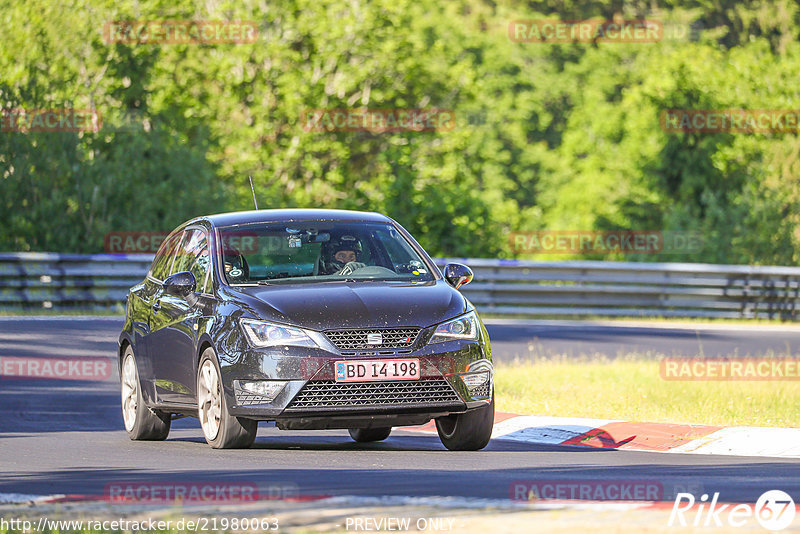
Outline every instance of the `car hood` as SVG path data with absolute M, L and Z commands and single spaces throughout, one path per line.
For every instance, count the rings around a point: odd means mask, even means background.
M 427 327 L 466 312 L 468 308 L 468 302 L 459 292 L 443 281 L 421 283 L 369 282 L 279 285 L 237 288 L 257 301 L 252 303 L 255 312 L 264 319 L 287 323 L 314 330 L 324 330 L 336 328 L 368 328 L 406 326 Z

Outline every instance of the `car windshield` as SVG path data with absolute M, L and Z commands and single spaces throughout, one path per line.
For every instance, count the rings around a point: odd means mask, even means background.
M 432 281 L 434 277 L 425 262 L 395 227 L 387 223 L 375 223 L 326 221 L 270 223 L 219 228 L 225 277 L 232 285 L 337 281 L 410 281 L 417 282 Z

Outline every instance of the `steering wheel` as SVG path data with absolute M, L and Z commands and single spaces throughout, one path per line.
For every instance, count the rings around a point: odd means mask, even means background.
M 367 266 L 363 263 L 355 261 L 351 261 L 346 264 L 340 271 L 335 274 L 341 276 L 345 276 L 351 274 L 356 271 Z

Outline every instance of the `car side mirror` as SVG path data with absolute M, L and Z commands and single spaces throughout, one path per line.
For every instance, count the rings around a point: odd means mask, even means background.
M 182 271 L 174 274 L 166 278 L 163 283 L 163 289 L 165 293 L 185 299 L 192 305 L 196 302 L 196 298 L 194 294 L 196 287 L 196 279 L 193 273 L 189 271 Z
M 448 263 L 444 269 L 444 276 L 446 281 L 455 288 L 458 289 L 463 285 L 470 283 L 473 278 L 473 273 L 471 269 L 465 265 L 456 263 Z

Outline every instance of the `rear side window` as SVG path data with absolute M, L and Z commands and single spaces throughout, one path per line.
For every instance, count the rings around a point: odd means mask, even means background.
M 176 249 L 178 246 L 183 235 L 183 232 L 179 232 L 170 236 L 165 240 L 157 253 L 151 266 L 150 275 L 156 279 L 162 281 L 169 276 Z

